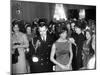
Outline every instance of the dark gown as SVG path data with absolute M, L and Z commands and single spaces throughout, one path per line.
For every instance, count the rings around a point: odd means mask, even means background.
M 72 66 L 73 70 L 78 70 L 83 67 L 82 54 L 83 48 L 83 44 L 86 39 L 86 38 L 81 32 L 79 35 L 73 31 L 72 32 L 71 37 L 73 37 L 75 41 L 76 45 L 76 47 L 73 43 L 72 46 L 73 55 Z
M 85 37 L 82 33 L 78 35 L 77 36 L 75 40 L 76 46 L 77 44 L 76 51 L 76 65 L 77 63 L 76 69 L 78 70 L 83 67 L 82 54 L 83 48 L 83 44 L 86 38 Z
M 70 42 L 68 41 L 66 42 L 57 42 L 55 43 L 56 47 L 56 62 L 57 60 L 60 64 L 67 65 L 69 63 L 70 55 L 70 51 L 69 53 L 70 47 Z M 58 71 L 64 71 L 66 70 L 64 70 L 57 65 L 56 66 L 55 70 Z M 68 69 L 66 69 L 67 72 Z M 70 69 L 71 71 L 71 66 Z
M 32 61 L 32 57 L 35 53 L 35 48 L 34 48 L 32 43 L 33 35 L 29 34 L 31 35 L 27 34 L 27 36 L 29 43 L 29 52 L 26 53 L 26 58 L 28 62 L 30 72 L 29 70 L 30 73 L 31 71 Z M 33 42 L 34 42 L 34 41 L 33 40 Z M 34 67 L 34 69 L 35 69 L 35 68 Z
M 77 70 L 77 66 L 76 59 L 76 47 L 73 43 L 72 45 L 72 49 L 73 55 L 72 64 L 72 68 L 73 70 Z M 72 38 L 76 39 L 77 38 L 77 34 L 72 30 L 70 31 L 72 31 L 71 36 Z

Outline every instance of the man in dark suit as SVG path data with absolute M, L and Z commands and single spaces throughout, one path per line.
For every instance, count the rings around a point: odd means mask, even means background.
M 32 67 L 31 69 L 34 74 L 34 72 L 37 73 L 48 72 L 52 72 L 53 70 L 53 64 L 50 60 L 50 57 L 51 47 L 53 43 L 52 39 L 49 33 L 48 32 L 48 28 L 47 30 L 46 23 L 45 22 L 41 20 L 39 23 L 39 29 L 38 27 L 39 31 L 39 34 L 37 38 L 35 39 L 36 43 L 36 48 L 35 53 L 32 58 L 33 62 L 33 68 L 36 68 L 32 70 Z

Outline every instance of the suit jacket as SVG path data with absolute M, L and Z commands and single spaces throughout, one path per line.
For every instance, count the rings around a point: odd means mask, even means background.
M 36 40 L 39 40 L 40 42 L 40 44 L 35 53 L 35 54 L 39 59 L 38 63 L 37 61 L 38 64 L 37 65 L 39 69 L 39 72 L 48 72 L 52 71 L 53 67 L 53 63 L 50 61 L 50 57 L 51 49 L 53 42 L 52 37 L 48 34 L 47 33 L 46 41 L 43 41 L 41 37 L 42 36 L 38 36 Z M 35 66 L 36 66 L 36 65 L 35 64 Z
M 40 45 L 37 49 L 36 53 L 38 57 L 45 59 L 49 59 L 51 51 L 51 47 L 53 42 L 51 36 L 47 34 L 46 41 L 43 41 L 40 36 L 36 39 L 40 41 Z

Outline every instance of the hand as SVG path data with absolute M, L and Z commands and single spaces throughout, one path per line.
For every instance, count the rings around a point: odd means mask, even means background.
M 19 47 L 19 45 L 13 45 L 13 47 L 11 48 L 15 49 Z
M 72 38 L 69 38 L 69 40 L 73 43 L 76 41 Z
M 61 65 L 63 66 L 60 66 L 63 70 L 67 70 L 68 68 L 68 67 Z
M 74 38 L 69 38 L 70 42 L 74 44 L 75 46 L 76 44 Z
M 37 47 L 40 46 L 41 42 L 38 40 L 37 39 L 36 45 Z
M 26 50 L 27 54 L 29 52 L 29 48 L 27 48 Z
M 70 69 L 70 65 L 69 64 L 67 65 L 66 66 L 68 70 Z

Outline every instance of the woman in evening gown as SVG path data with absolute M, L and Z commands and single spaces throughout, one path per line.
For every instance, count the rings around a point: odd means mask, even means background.
M 93 33 L 92 38 L 92 47 L 93 51 L 94 51 L 92 56 L 88 62 L 87 67 L 87 69 L 96 69 L 96 37 L 95 33 Z
M 32 32 L 32 26 L 30 24 L 26 24 L 26 33 L 29 43 L 29 47 L 27 52 L 26 53 L 27 64 L 29 65 L 27 65 L 29 74 L 31 72 L 31 68 L 33 63 L 32 61 L 32 57 L 35 53 L 35 49 L 34 40 L 33 41 L 34 37 L 34 34 Z
M 58 40 L 54 43 L 52 47 L 51 54 L 50 58 L 51 60 L 55 65 L 55 71 L 65 71 L 72 70 L 72 65 L 71 67 L 72 59 L 73 55 L 71 47 L 71 42 L 67 39 L 66 39 L 68 32 L 68 30 L 64 27 L 62 27 L 59 33 L 59 37 L 60 36 Z M 56 55 L 56 60 L 55 58 Z
M 16 63 L 12 63 L 12 73 L 27 73 L 26 60 L 25 56 L 25 52 L 29 45 L 26 35 L 24 33 L 20 32 L 20 28 L 19 24 L 15 23 L 12 27 L 13 32 L 11 40 L 12 44 L 12 49 L 11 53 L 12 51 L 12 55 L 17 48 L 19 54 L 18 58 L 18 62 Z M 17 43 L 16 45 L 14 44 Z
M 83 45 L 83 67 L 87 67 L 87 64 L 89 60 L 93 54 L 94 50 L 93 52 L 92 43 L 92 32 L 89 30 L 84 31 L 86 32 L 86 40 Z

